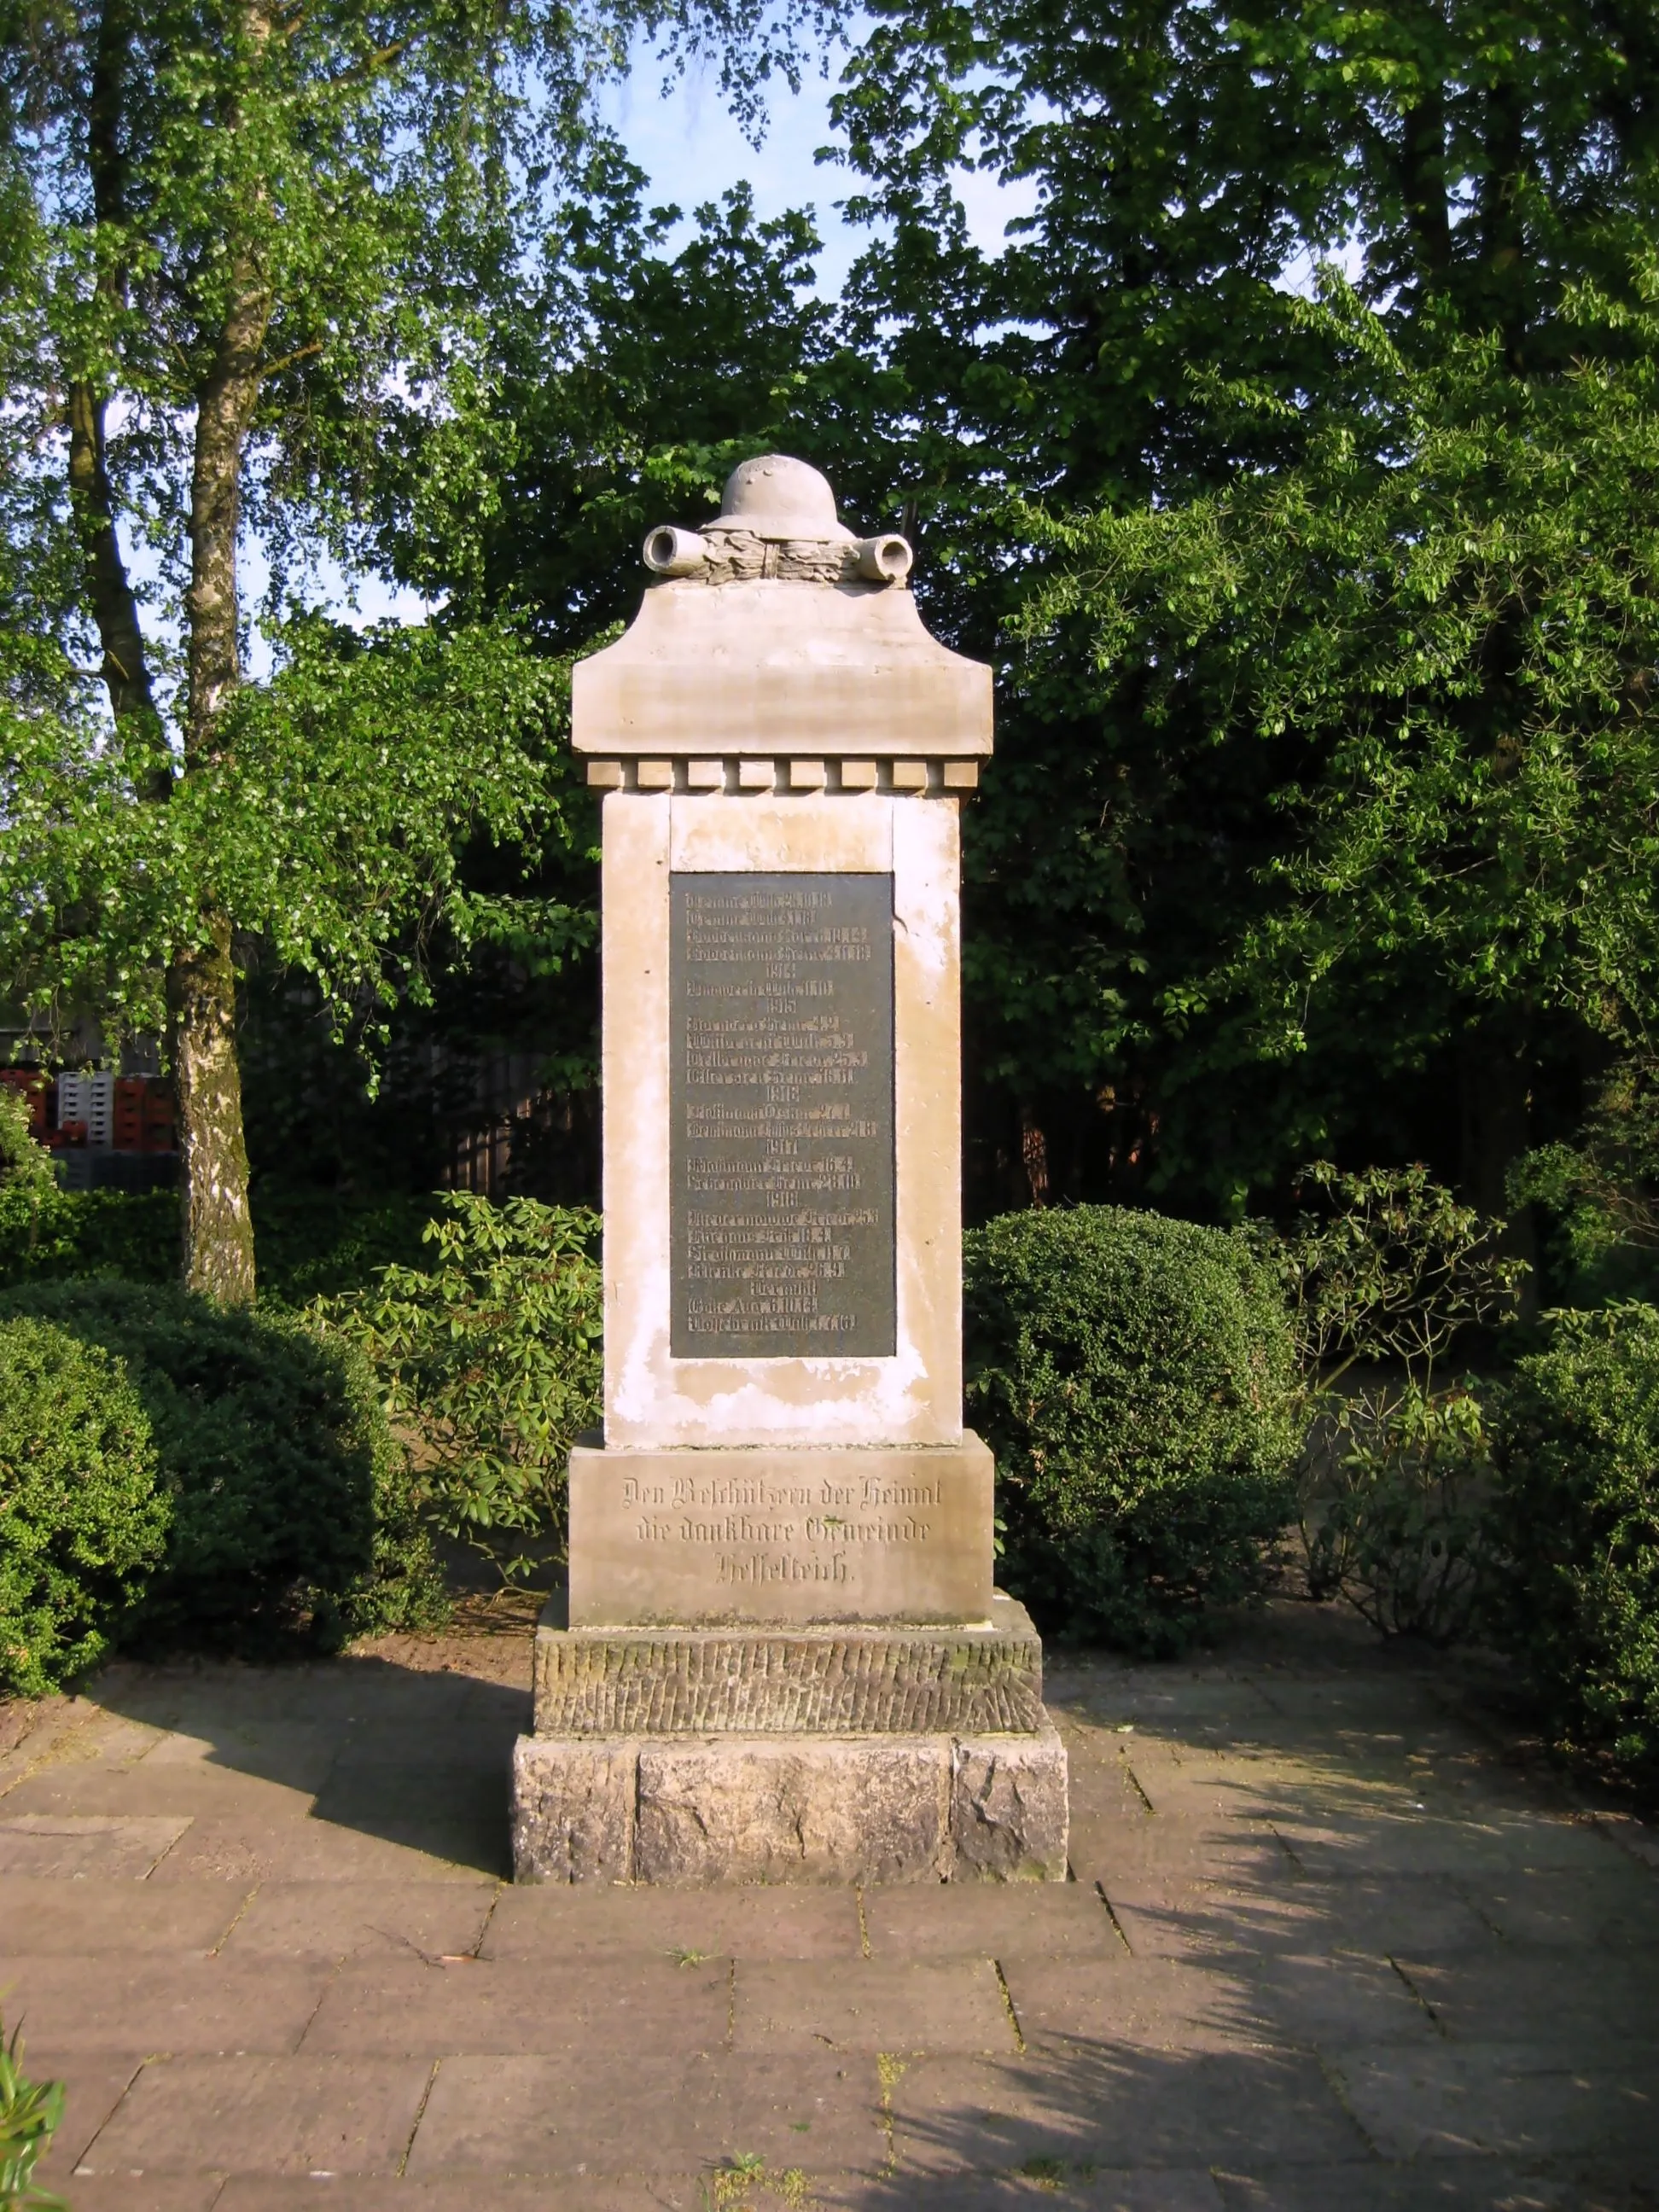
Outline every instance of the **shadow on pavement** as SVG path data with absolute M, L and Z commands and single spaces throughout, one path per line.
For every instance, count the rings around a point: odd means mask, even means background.
M 211 1661 L 111 1667 L 96 1686 L 97 1702 L 109 1712 L 184 1741 L 167 1748 L 170 1763 L 181 1763 L 192 1744 L 201 1762 L 294 1793 L 292 1804 L 262 1797 L 274 1820 L 297 1814 L 495 1876 L 510 1874 L 509 1806 L 511 1753 L 514 1738 L 531 1725 L 528 1688 L 457 1671 L 411 1665 L 379 1656 L 356 1655 L 271 1668 Z

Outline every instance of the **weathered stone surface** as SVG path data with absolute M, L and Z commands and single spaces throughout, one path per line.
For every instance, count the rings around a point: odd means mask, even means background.
M 1066 1868 L 1069 1821 L 1066 1753 L 1056 1730 L 1047 1722 L 1036 1736 L 994 1736 L 957 1741 L 953 1747 L 951 1822 L 957 1877 L 991 1880 L 1064 1880 Z
M 963 1738 L 952 1735 L 653 1737 L 609 1740 L 521 1738 L 516 1757 L 515 1864 L 520 1881 L 632 1881 L 686 1888 L 746 1883 L 893 1883 L 1066 1879 L 1066 1753 L 1055 1732 L 1048 1727 L 1036 1735 Z
M 950 1739 L 889 1737 L 792 1739 L 726 1736 L 690 1742 L 644 1741 L 640 1747 L 634 1879 L 663 1885 L 696 1887 L 729 1882 L 901 1882 L 939 1878 L 946 1861 Z
M 539 1736 L 703 1734 L 724 1729 L 754 1734 L 1035 1730 L 1043 1726 L 1041 1642 L 1024 1607 L 997 1593 L 989 1627 L 936 1630 L 847 1626 L 788 1630 L 568 1631 L 562 1601 L 550 1607 L 536 1633 L 534 1730 Z
M 988 1447 L 969 1433 L 957 1445 L 919 1449 L 605 1450 L 578 1446 L 571 1451 L 569 1618 L 573 1628 L 763 1622 L 985 1623 L 992 1617 L 994 1465 Z
M 605 1438 L 613 1451 L 680 1448 L 954 1445 L 962 1435 L 961 1319 L 959 824 L 955 799 L 811 792 L 726 797 L 643 789 L 609 791 L 604 801 L 602 900 L 605 1269 Z M 672 981 L 673 877 L 688 874 L 822 875 L 847 872 L 892 878 L 893 1175 L 896 1196 L 896 1334 L 890 1354 L 814 1350 L 810 1356 L 721 1352 L 677 1357 L 673 1340 L 673 1078 L 676 1051 Z M 754 1000 L 757 1020 L 797 1021 L 815 1002 L 780 979 L 776 1000 Z M 755 1085 L 756 1105 L 813 1103 L 785 1069 L 781 1084 Z M 865 1211 L 864 1194 L 853 1190 L 843 1211 Z
M 623 1740 L 552 1741 L 521 1736 L 514 1747 L 513 1820 L 515 1878 L 520 1881 L 565 1882 L 626 1881 L 630 1877 L 638 1746 Z
M 663 580 L 647 589 L 636 619 L 622 638 L 573 668 L 574 744 L 578 753 L 751 753 L 773 748 L 784 731 L 791 750 L 817 753 L 845 747 L 854 735 L 860 750 L 875 755 L 984 756 L 992 750 L 991 669 L 953 653 L 928 635 L 910 592 L 903 587 L 838 586 L 828 570 L 844 557 L 837 546 L 821 564 L 817 577 L 804 573 L 803 549 L 793 555 L 792 576 L 746 578 L 718 563 L 732 578 L 713 590 L 701 576 Z

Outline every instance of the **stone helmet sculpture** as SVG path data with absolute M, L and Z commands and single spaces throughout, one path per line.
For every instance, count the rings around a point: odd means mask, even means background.
M 832 487 L 821 471 L 793 457 L 769 453 L 744 461 L 728 477 L 719 516 L 696 531 L 662 525 L 648 532 L 642 549 L 646 566 L 659 577 L 699 576 L 714 582 L 763 577 L 887 586 L 903 583 L 912 566 L 912 550 L 903 536 L 890 532 L 860 539 L 838 520 Z

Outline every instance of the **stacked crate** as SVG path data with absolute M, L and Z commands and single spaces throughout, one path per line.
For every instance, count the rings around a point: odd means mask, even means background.
M 65 1072 L 57 1078 L 57 1121 L 42 1137 L 57 1152 L 60 1180 L 71 1189 L 114 1187 L 131 1190 L 150 1189 L 171 1181 L 177 1141 L 175 1110 L 169 1086 L 158 1077 L 118 1077 L 108 1070 L 88 1073 Z
M 115 1141 L 114 1119 L 116 1077 L 108 1070 L 88 1073 L 63 1073 L 58 1078 L 58 1122 L 61 1131 L 78 1124 L 84 1131 L 83 1143 L 91 1150 L 104 1151 L 113 1149 Z

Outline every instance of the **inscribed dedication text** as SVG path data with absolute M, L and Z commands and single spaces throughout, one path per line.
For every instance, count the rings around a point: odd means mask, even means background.
M 893 1073 L 892 878 L 890 874 L 675 873 L 672 878 L 671 1036 L 672 1352 L 676 1358 L 892 1355 L 896 1349 Z

